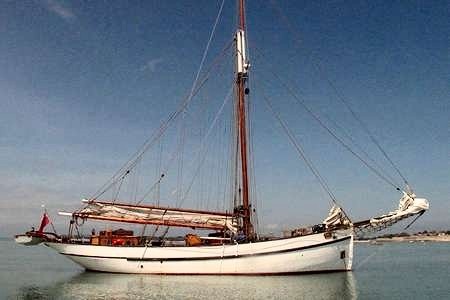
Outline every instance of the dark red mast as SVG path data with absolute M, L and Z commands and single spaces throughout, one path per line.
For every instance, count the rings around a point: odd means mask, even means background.
M 236 50 L 237 70 L 236 74 L 237 110 L 237 131 L 240 150 L 242 185 L 243 229 L 244 233 L 249 240 L 253 240 L 255 236 L 253 226 L 251 220 L 251 209 L 249 191 L 248 161 L 247 156 L 248 152 L 247 147 L 246 108 L 246 84 L 248 77 L 247 73 L 249 65 L 246 55 L 245 24 L 245 13 L 244 0 L 238 0 L 239 4 L 239 20 L 238 29 L 236 33 Z

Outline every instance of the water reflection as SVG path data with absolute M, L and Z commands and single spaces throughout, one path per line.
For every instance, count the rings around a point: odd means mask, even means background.
M 21 288 L 18 297 L 24 299 L 156 299 L 249 299 L 357 299 L 354 276 L 351 272 L 326 274 L 291 276 L 170 276 L 114 274 L 87 272 L 83 272 L 69 279 L 47 287 L 27 286 Z

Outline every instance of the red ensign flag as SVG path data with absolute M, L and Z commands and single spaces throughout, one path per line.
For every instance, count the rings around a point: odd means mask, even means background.
M 45 227 L 50 223 L 50 219 L 48 217 L 46 213 L 45 212 L 42 218 L 40 226 L 38 232 L 41 233 L 42 233 Z

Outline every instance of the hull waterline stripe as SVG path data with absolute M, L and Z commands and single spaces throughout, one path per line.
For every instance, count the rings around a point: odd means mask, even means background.
M 352 272 L 352 269 L 323 269 L 325 270 L 303 271 L 281 272 L 266 272 L 244 273 L 213 273 L 215 272 L 207 273 L 177 273 L 147 272 L 131 273 L 131 274 L 146 275 L 144 274 L 153 275 L 160 275 L 193 276 L 191 275 L 200 276 L 209 276 L 213 275 L 228 276 L 245 276 L 249 277 L 254 276 L 286 276 L 303 275 L 316 274 L 335 273 Z M 102 271 L 89 269 L 86 269 L 87 272 L 98 273 L 105 273 L 112 274 L 110 273 L 121 274 L 130 274 L 126 272 L 106 271 Z
M 60 253 L 68 256 L 79 257 L 99 258 L 104 259 L 125 259 L 128 261 L 155 261 L 159 262 L 168 261 L 184 261 L 207 260 L 212 260 L 233 259 L 247 257 L 251 257 L 268 255 L 272 255 L 282 253 L 292 252 L 314 248 L 320 247 L 336 243 L 347 240 L 351 238 L 351 235 L 343 238 L 337 239 L 322 243 L 289 249 L 280 250 L 269 252 L 257 253 L 253 254 L 231 255 L 224 256 L 204 257 L 184 257 L 176 258 L 178 257 L 170 258 L 153 258 L 131 257 L 119 257 L 97 256 L 85 255 L 66 253 Z

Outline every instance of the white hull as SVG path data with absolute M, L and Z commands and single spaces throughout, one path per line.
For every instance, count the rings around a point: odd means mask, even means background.
M 160 274 L 227 274 L 231 275 L 244 274 L 283 274 L 317 272 L 347 271 L 352 269 L 353 247 L 353 236 L 348 232 L 336 232 L 332 238 L 326 239 L 323 233 L 277 240 L 243 244 L 216 246 L 184 247 L 123 247 L 84 245 L 55 243 L 46 243 L 46 245 L 54 249 L 88 270 L 117 273 Z

